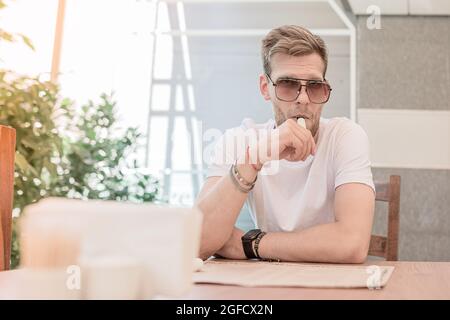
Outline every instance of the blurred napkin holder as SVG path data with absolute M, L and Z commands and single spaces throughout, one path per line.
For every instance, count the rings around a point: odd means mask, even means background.
M 21 266 L 25 269 L 38 269 L 46 267 L 67 267 L 73 263 L 80 265 L 82 274 L 89 271 L 84 265 L 100 265 L 95 261 L 109 261 L 110 258 L 137 261 L 141 268 L 139 292 L 135 298 L 149 299 L 157 295 L 170 296 L 179 296 L 185 294 L 192 285 L 193 260 L 198 254 L 202 217 L 201 212 L 196 208 L 180 208 L 150 204 L 140 204 L 112 201 L 86 200 L 76 200 L 60 198 L 47 198 L 26 208 L 21 223 Z M 83 277 L 82 290 L 89 290 L 89 277 Z M 86 298 L 85 292 L 80 296 Z

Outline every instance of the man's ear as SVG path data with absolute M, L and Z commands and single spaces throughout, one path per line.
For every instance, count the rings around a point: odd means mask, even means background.
M 260 91 L 262 95 L 265 100 L 270 100 L 269 89 L 269 84 L 265 74 L 261 74 L 259 78 Z

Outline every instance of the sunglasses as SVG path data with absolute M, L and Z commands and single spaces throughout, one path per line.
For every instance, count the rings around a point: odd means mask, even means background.
M 296 100 L 299 96 L 302 88 L 304 86 L 309 99 L 311 103 L 318 104 L 326 103 L 329 99 L 330 95 L 332 89 L 326 81 L 314 80 L 301 79 L 289 78 L 280 78 L 274 83 L 268 74 L 266 75 L 272 84 L 275 88 L 275 92 L 277 99 L 287 102 L 291 102 Z M 301 81 L 306 81 L 306 84 L 302 84 Z

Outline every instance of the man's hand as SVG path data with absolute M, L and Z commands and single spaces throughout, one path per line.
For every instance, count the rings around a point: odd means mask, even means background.
M 261 166 L 268 161 L 285 159 L 289 161 L 304 161 L 310 155 L 315 155 L 316 149 L 316 145 L 313 136 L 309 130 L 301 126 L 293 119 L 288 119 L 276 129 L 268 136 L 268 140 L 258 140 L 258 148 L 259 163 Z M 271 150 L 274 145 L 275 150 Z M 269 149 L 271 154 L 265 154 L 269 152 Z
M 225 244 L 218 252 L 216 253 L 222 257 L 229 259 L 247 259 L 244 252 L 241 237 L 245 234 L 242 230 L 235 227 L 232 232 L 231 236 Z
M 316 146 L 313 138 L 310 131 L 302 127 L 293 119 L 287 119 L 277 130 L 279 130 L 279 159 L 285 159 L 289 161 L 304 161 L 310 154 L 314 155 Z

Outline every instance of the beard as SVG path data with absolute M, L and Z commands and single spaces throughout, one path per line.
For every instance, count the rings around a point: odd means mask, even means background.
M 277 128 L 278 127 L 282 124 L 288 119 L 295 117 L 298 113 L 292 113 L 292 115 L 289 114 L 289 112 L 286 116 L 276 104 L 273 104 L 273 112 L 276 124 Z M 310 130 L 311 134 L 315 139 L 318 132 L 319 128 L 320 115 L 318 119 L 315 119 L 315 117 L 311 115 L 308 120 L 306 120 L 307 125 L 307 129 Z

